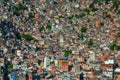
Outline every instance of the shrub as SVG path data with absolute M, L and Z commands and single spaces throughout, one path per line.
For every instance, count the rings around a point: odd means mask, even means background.
M 81 13 L 80 15 L 79 13 L 79 18 L 82 18 L 86 16 L 86 14 L 85 13 Z
M 84 36 L 82 33 L 78 35 L 78 40 L 81 40 L 79 39 L 83 40 Z
M 27 15 L 29 15 L 29 18 L 34 18 L 34 14 L 31 12 Z

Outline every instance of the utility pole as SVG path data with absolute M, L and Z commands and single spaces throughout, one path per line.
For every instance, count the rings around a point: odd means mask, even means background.
M 87 80 L 87 71 L 86 73 L 86 80 Z
M 115 63 L 115 54 L 113 54 L 113 61 L 114 59 L 113 63 L 113 67 L 112 76 L 112 80 L 114 80 L 114 76 L 115 70 L 114 69 L 115 65 L 114 67 Z
M 113 67 L 112 76 L 112 80 L 115 80 L 115 74 L 114 76 L 115 72 L 116 64 L 115 66 L 116 62 L 115 55 L 117 50 L 115 45 L 114 49 L 114 53 L 112 54 L 113 56 Z
M 114 76 L 115 72 L 116 64 L 115 66 L 116 62 L 115 55 L 117 52 L 117 45 L 114 46 L 114 47 L 113 60 L 114 60 L 113 63 L 113 67 L 112 76 L 112 80 L 115 80 L 115 74 Z M 116 42 L 117 40 L 117 35 L 116 37 Z
M 4 75 L 3 79 L 4 78 L 3 80 L 9 80 L 8 75 L 9 74 L 8 71 L 8 62 L 6 57 L 4 57 L 4 63 L 5 67 L 4 65 L 4 72 L 3 70 Z

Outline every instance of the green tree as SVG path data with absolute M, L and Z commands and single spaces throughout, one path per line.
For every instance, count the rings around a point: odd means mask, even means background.
M 108 4 L 110 0 L 105 0 L 105 3 Z
M 111 50 L 114 51 L 115 45 L 113 44 L 111 44 L 110 47 Z
M 19 3 L 17 7 L 18 7 L 19 10 L 28 10 L 28 8 L 24 5 L 21 3 Z
M 91 10 L 94 12 L 98 10 L 98 8 L 92 8 Z
M 104 22 L 100 22 L 100 26 L 104 26 Z
M 13 15 L 19 16 L 20 15 L 20 11 L 18 10 L 14 10 L 13 13 Z
M 73 2 L 73 0 L 68 0 L 71 2 Z
M 42 48 L 37 46 L 36 49 L 36 51 L 41 51 L 42 49 Z
M 120 14 L 120 10 L 118 10 L 117 12 L 118 16 Z
M 120 31 L 117 35 L 118 38 L 120 38 Z
M 92 3 L 88 6 L 91 8 L 94 8 L 94 3 Z
M 11 62 L 8 66 L 8 70 L 12 69 L 13 68 L 13 64 Z
M 64 18 L 64 16 L 60 15 L 59 14 L 59 18 Z
M 69 21 L 72 25 L 73 21 L 71 18 Z
M 85 8 L 84 10 L 88 15 L 90 13 L 90 9 L 89 8 Z
M 86 14 L 85 13 L 81 13 L 80 15 L 79 13 L 79 18 L 82 18 L 86 16 Z
M 38 42 L 39 40 L 34 38 L 34 42 Z
M 88 41 L 88 45 L 89 47 L 93 45 L 94 44 L 92 39 L 91 39 Z
M 74 15 L 70 15 L 72 16 L 67 16 L 68 19 L 73 19 Z
M 88 19 L 87 22 L 88 24 L 90 21 L 90 19 Z
M 120 52 L 120 45 L 117 45 L 117 50 L 119 50 Z
M 112 41 L 114 42 L 110 44 L 110 48 L 113 52 L 114 50 L 117 45 L 116 44 L 117 42 L 116 41 Z
M 79 18 L 79 15 L 77 14 L 74 15 L 76 16 L 74 17 Z
M 39 30 L 39 31 L 43 31 L 44 29 L 44 27 L 40 27 Z
M 21 37 L 28 41 L 34 40 L 33 39 L 33 37 L 31 35 L 27 34 L 22 34 Z
M 72 50 L 65 50 L 64 53 L 65 56 L 69 56 L 72 52 Z
M 3 1 L 9 2 L 11 0 L 5 0 Z
M 23 10 L 23 6 L 20 2 L 18 5 L 18 8 L 19 10 Z
M 51 29 L 52 27 L 49 23 L 46 27 L 46 29 Z
M 53 4 L 58 5 L 58 2 L 56 1 L 54 1 Z
M 103 17 L 106 18 L 111 18 L 111 15 L 107 12 L 103 12 Z
M 78 40 L 82 39 L 80 40 L 83 40 L 84 36 L 83 33 L 82 33 L 78 35 Z
M 83 32 L 87 32 L 87 28 L 85 27 L 81 27 L 80 31 Z
M 34 18 L 34 14 L 31 12 L 29 12 L 28 16 L 29 14 L 29 18 Z
M 120 2 L 119 0 L 114 0 L 113 2 L 113 6 L 111 8 L 112 10 L 113 8 L 116 13 L 119 8 Z
M 24 5 L 21 3 L 17 4 L 19 5 L 14 6 L 14 10 L 13 13 L 14 15 L 19 16 L 20 14 L 21 12 L 22 14 L 21 10 L 28 10 L 28 8 Z
M 95 3 L 96 5 L 97 1 L 94 1 L 94 2 L 89 5 L 89 6 L 92 12 L 93 11 L 94 12 L 98 10 L 98 8 L 95 8 L 94 5 Z

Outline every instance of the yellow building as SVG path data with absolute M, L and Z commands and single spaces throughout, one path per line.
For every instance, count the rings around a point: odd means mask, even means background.
M 119 78 L 118 76 L 116 80 L 120 80 L 120 76 Z
M 62 65 L 63 60 L 62 62 L 62 60 L 58 60 L 58 65 Z

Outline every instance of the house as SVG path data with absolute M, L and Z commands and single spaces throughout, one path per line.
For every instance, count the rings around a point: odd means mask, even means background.
M 3 62 L 4 62 L 4 58 L 0 58 L 0 61 Z
M 63 61 L 62 63 L 61 70 L 64 71 L 68 71 L 68 62 L 67 61 Z
M 100 67 L 102 71 L 103 69 L 103 74 L 109 77 L 113 76 L 112 75 L 113 65 L 111 64 L 101 64 Z
M 91 61 L 95 61 L 95 52 L 91 51 L 89 51 L 89 56 Z
M 17 50 L 16 52 L 17 56 L 21 56 L 21 50 Z

